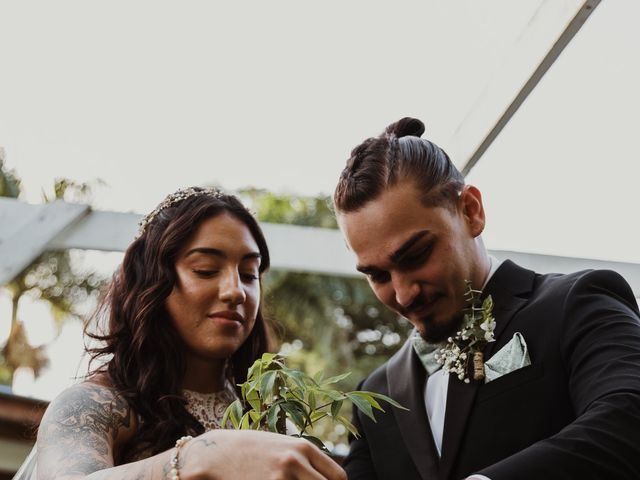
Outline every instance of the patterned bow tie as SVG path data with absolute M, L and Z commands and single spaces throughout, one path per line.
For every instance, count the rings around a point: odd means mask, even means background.
M 426 370 L 429 376 L 439 370 L 443 366 L 437 362 L 435 357 L 437 352 L 442 346 L 441 344 L 433 344 L 426 342 L 417 332 L 411 337 L 412 345 L 419 358 Z

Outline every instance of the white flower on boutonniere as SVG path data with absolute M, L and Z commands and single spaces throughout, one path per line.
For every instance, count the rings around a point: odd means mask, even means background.
M 453 337 L 449 337 L 445 346 L 440 349 L 436 355 L 436 360 L 443 365 L 443 371 L 454 374 L 462 381 L 469 383 L 470 360 L 473 359 L 473 380 L 484 380 L 484 360 L 482 351 L 487 343 L 495 341 L 494 334 L 496 323 L 492 313 L 493 303 L 491 296 L 487 296 L 484 301 L 480 302 L 481 291 L 472 289 L 470 281 L 465 281 L 465 298 L 467 302 L 467 306 L 464 311 L 464 317 L 462 327 Z

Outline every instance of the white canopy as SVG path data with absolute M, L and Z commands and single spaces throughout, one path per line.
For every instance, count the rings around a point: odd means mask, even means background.
M 548 0 L 461 2 L 370 1 L 305 3 L 295 1 L 185 4 L 117 1 L 102 6 L 69 0 L 40 3 L 38 10 L 20 2 L 0 5 L 0 56 L 3 60 L 0 95 L 0 144 L 5 148 L 7 166 L 16 168 L 30 202 L 58 175 L 83 181 L 100 176 L 111 186 L 98 191 L 97 207 L 114 213 L 91 213 L 85 207 L 48 206 L 39 214 L 47 217 L 36 229 L 15 223 L 25 205 L 1 202 L 0 280 L 4 280 L 42 248 L 71 246 L 120 250 L 130 240 L 135 219 L 114 212 L 150 210 L 166 193 L 189 184 L 218 183 L 228 188 L 250 185 L 307 194 L 330 191 L 351 147 L 404 115 L 414 115 L 426 121 L 428 137 L 440 144 L 483 193 L 489 219 L 484 242 L 496 252 L 515 251 L 543 261 L 530 265 L 544 271 L 608 265 L 626 272 L 636 291 L 640 254 L 635 187 L 640 171 L 635 140 L 640 108 L 640 34 L 634 23 L 640 14 L 638 1 Z M 303 248 L 296 260 L 281 257 L 281 265 L 313 271 L 350 272 L 353 264 L 337 237 L 331 260 L 316 266 Z M 60 238 L 72 238 L 68 225 L 79 219 L 86 238 L 113 238 L 113 243 L 63 242 Z M 288 234 L 283 237 L 282 249 L 298 256 Z M 315 232 L 303 241 L 310 247 Z

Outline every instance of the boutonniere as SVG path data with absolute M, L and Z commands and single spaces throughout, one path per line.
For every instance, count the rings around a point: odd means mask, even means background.
M 480 299 L 481 291 L 472 289 L 470 281 L 465 281 L 465 298 L 467 302 L 467 306 L 464 311 L 464 317 L 461 330 L 456 332 L 455 336 L 449 337 L 445 345 L 440 349 L 436 355 L 437 362 L 443 365 L 443 371 L 455 374 L 462 381 L 469 384 L 470 361 L 473 361 L 473 380 L 483 380 L 485 376 L 484 371 L 484 360 L 482 351 L 487 344 L 494 341 L 495 320 L 492 313 L 493 303 L 491 296 L 487 296 L 481 303 Z

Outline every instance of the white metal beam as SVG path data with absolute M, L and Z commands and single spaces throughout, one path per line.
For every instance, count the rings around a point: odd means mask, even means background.
M 343 275 L 360 275 L 354 270 L 355 260 L 350 251 L 346 248 L 340 232 L 336 230 L 277 224 L 262 223 L 261 225 L 269 246 L 273 268 L 288 270 Z M 133 239 L 137 231 L 141 215 L 128 213 L 93 211 L 85 219 L 62 232 L 50 242 L 49 247 L 53 249 L 64 249 L 75 248 L 108 251 L 124 251 Z
M 350 276 L 362 276 L 355 269 L 356 262 L 355 257 L 347 247 L 339 230 L 288 225 L 263 223 L 262 225 L 269 247 L 272 258 L 272 268 L 278 269 Z
M 545 0 L 531 18 L 503 65 L 495 74 L 463 120 L 446 146 L 459 169 L 466 176 L 486 151 L 542 78 L 599 4 L 601 0 L 589 0 L 577 2 L 550 0 Z M 538 66 L 531 75 L 531 65 Z M 550 39 L 556 39 L 549 49 Z
M 138 230 L 138 225 L 143 215 L 130 213 L 97 211 L 92 211 L 83 221 L 79 222 L 60 232 L 56 237 L 52 238 L 48 245 L 50 249 L 59 250 L 74 248 L 103 251 L 124 251 L 133 240 Z
M 46 250 L 50 240 L 89 212 L 89 206 L 56 201 L 40 205 L 29 205 L 10 199 L 0 198 L 0 285 L 5 284 L 16 276 Z
M 551 272 L 560 273 L 569 273 L 589 269 L 605 269 L 615 271 L 624 277 L 631 286 L 635 296 L 640 299 L 640 264 L 625 262 L 610 261 L 591 259 L 537 254 L 500 250 L 490 250 L 489 252 L 500 260 L 510 259 L 522 266 L 541 273 L 547 273 Z
M 14 257 L 24 257 L 23 251 L 42 235 L 37 249 L 29 247 L 31 251 L 55 250 L 75 248 L 108 251 L 124 251 L 134 238 L 141 215 L 129 213 L 107 212 L 89 212 L 87 206 L 59 203 L 75 211 L 88 212 L 75 216 L 79 220 L 74 223 L 67 220 L 64 229 L 55 235 L 51 235 L 52 228 L 48 231 L 34 227 L 34 216 L 38 217 L 40 223 L 62 226 L 63 222 L 54 218 L 47 220 L 48 214 L 56 217 L 63 207 L 41 209 L 47 205 L 31 205 L 12 199 L 0 199 L 0 272 L 4 272 L 6 267 L 15 263 Z M 262 227 L 269 245 L 272 259 L 272 268 L 286 270 L 349 276 L 361 276 L 355 269 L 355 257 L 347 248 L 340 232 L 336 230 L 288 225 L 263 223 Z M 615 270 L 624 276 L 630 284 L 636 296 L 640 298 L 640 264 L 535 254 L 518 252 L 489 250 L 499 259 L 510 258 L 523 266 L 539 272 L 552 272 L 567 273 L 590 268 Z M 14 218 L 19 228 L 4 229 L 5 220 Z M 11 279 L 0 276 L 0 285 Z

